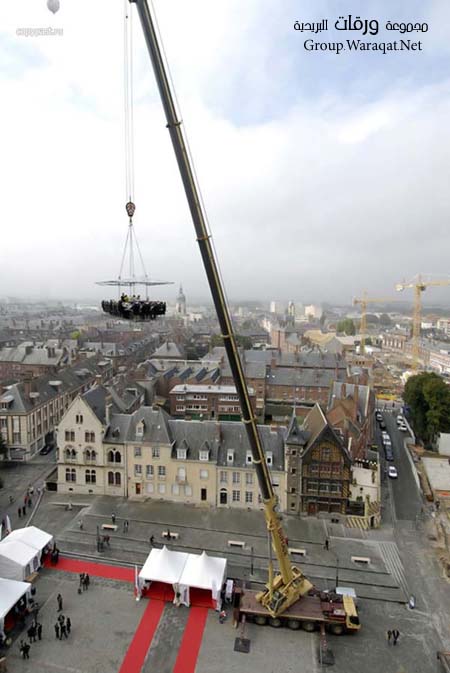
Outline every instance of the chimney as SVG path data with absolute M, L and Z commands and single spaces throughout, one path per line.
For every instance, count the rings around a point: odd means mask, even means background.
M 25 354 L 27 355 L 31 354 L 33 350 L 33 346 L 31 345 L 27 345 L 25 348 Z
M 111 415 L 112 403 L 107 403 L 105 406 L 105 425 L 108 426 L 110 425 L 111 417 Z

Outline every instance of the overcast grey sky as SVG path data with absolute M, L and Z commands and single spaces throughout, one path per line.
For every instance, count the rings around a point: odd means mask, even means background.
M 349 301 L 366 288 L 371 295 L 394 296 L 394 284 L 419 272 L 450 273 L 446 252 L 449 246 L 449 122 L 450 116 L 449 33 L 450 9 L 447 0 L 296 0 L 170 0 L 156 0 L 156 10 L 229 297 L 309 301 Z M 100 297 L 104 292 L 94 281 L 117 276 L 126 232 L 123 121 L 123 0 L 61 0 L 61 9 L 53 17 L 43 0 L 23 0 L 0 5 L 0 124 L 2 219 L 0 254 L 0 294 Z M 173 298 L 181 281 L 188 297 L 210 296 L 138 19 L 135 15 L 135 227 L 150 276 L 175 281 L 177 286 L 159 291 L 161 298 Z M 422 52 L 368 53 L 309 53 L 302 48 L 309 35 L 293 31 L 293 22 L 328 19 L 332 29 L 314 38 L 324 42 L 356 37 L 337 33 L 332 25 L 340 14 L 352 12 L 368 19 L 429 22 L 429 32 L 405 37 L 423 42 Z M 63 36 L 19 36 L 18 27 L 62 27 Z M 391 41 L 402 37 L 383 30 L 372 41 Z M 448 302 L 450 289 L 433 290 L 433 299 Z

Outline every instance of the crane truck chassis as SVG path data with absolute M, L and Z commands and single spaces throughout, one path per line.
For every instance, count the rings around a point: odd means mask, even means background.
M 351 597 L 326 592 L 322 592 L 315 588 L 312 589 L 298 601 L 273 618 L 268 611 L 257 599 L 257 591 L 238 586 L 235 589 L 233 607 L 233 621 L 236 627 L 244 619 L 261 626 L 268 624 L 273 627 L 285 626 L 293 630 L 302 629 L 309 632 L 322 627 L 334 635 L 340 635 L 346 633 L 353 633 L 359 630 L 361 626 L 354 602 Z

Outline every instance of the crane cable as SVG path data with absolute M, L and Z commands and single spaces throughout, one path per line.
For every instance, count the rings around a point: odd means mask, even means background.
M 126 195 L 127 207 L 129 203 L 134 206 L 133 197 L 134 199 L 134 121 L 133 98 L 133 54 L 132 31 L 132 17 L 131 6 L 128 0 L 124 0 L 124 109 L 125 131 L 125 165 Z M 135 210 L 130 215 L 131 208 L 127 208 L 127 213 L 131 219 Z

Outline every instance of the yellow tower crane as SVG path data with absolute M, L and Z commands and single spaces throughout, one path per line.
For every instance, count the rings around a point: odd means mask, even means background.
M 412 332 L 413 345 L 412 352 L 412 368 L 414 371 L 418 370 L 420 343 L 422 306 L 421 299 L 421 294 L 425 291 L 427 287 L 442 286 L 446 286 L 450 285 L 450 278 L 434 279 L 424 279 L 420 273 L 411 280 L 402 282 L 396 285 L 396 290 L 401 291 L 408 289 L 414 289 L 413 331 Z
M 361 307 L 360 336 L 361 334 L 360 347 L 360 353 L 363 354 L 365 353 L 365 343 L 367 336 L 367 305 L 373 303 L 375 304 L 389 302 L 398 301 L 397 299 L 385 298 L 376 298 L 368 297 L 365 290 L 361 298 L 355 298 L 353 301 L 353 305 L 360 305 Z

